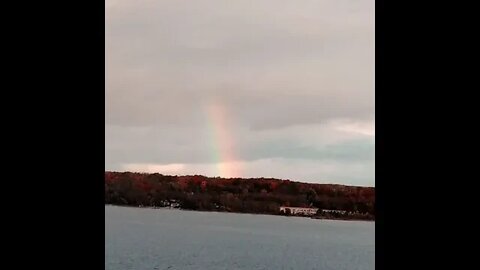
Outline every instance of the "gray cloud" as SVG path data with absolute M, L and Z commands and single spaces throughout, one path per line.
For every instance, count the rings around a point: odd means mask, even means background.
M 333 122 L 372 123 L 374 119 L 374 0 L 313 1 L 259 0 L 238 1 L 204 0 L 196 1 L 106 0 L 106 169 L 120 169 L 125 164 L 212 163 L 212 141 L 206 109 L 213 100 L 222 104 L 228 114 L 229 128 L 235 143 L 237 157 L 247 162 L 283 158 L 308 161 L 303 165 L 336 161 L 339 175 L 349 172 L 341 169 L 340 163 L 364 162 L 371 173 L 374 156 L 374 140 L 370 137 L 353 132 L 338 131 Z M 360 179 L 359 172 L 352 169 L 350 175 L 354 179 Z M 348 177 L 344 175 L 337 180 L 344 181 Z M 332 181 L 336 178 L 332 171 Z M 375 177 L 370 173 L 367 178 Z
M 369 140 L 356 140 L 354 141 L 349 141 L 337 144 L 322 146 L 324 147 L 318 147 L 310 145 L 301 146 L 292 141 L 266 143 L 262 145 L 255 146 L 246 153 L 251 155 L 246 155 L 244 159 L 247 160 L 251 158 L 255 159 L 270 158 L 276 158 L 287 157 L 295 159 L 308 159 L 321 161 L 325 160 L 330 161 L 340 160 L 344 162 L 350 162 L 369 161 L 374 160 L 375 151 L 373 141 Z

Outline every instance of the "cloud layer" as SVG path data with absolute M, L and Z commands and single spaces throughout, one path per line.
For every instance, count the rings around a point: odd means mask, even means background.
M 197 1 L 175 0 L 149 1 L 106 0 L 106 170 L 135 170 L 216 175 L 222 162 L 219 138 L 215 134 L 215 128 L 222 130 L 208 112 L 208 106 L 219 103 L 224 109 L 225 126 L 232 141 L 236 160 L 231 162 L 241 167 L 240 176 L 272 176 L 312 182 L 333 182 L 363 185 L 374 185 L 374 1 L 370 0 L 306 0 L 296 1 L 276 0 L 244 1 L 201 0 Z

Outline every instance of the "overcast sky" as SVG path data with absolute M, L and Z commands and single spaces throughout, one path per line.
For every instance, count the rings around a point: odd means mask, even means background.
M 306 182 L 349 184 L 367 186 L 375 186 L 374 71 L 374 0 L 106 0 L 106 170 L 156 172 L 167 174 L 200 174 L 211 176 L 273 177 Z

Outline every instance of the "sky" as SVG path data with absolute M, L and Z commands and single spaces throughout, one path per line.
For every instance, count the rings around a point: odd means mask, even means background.
M 105 169 L 116 171 L 154 172 L 176 175 L 199 175 L 229 177 L 271 177 L 311 183 L 332 183 L 363 186 L 375 186 L 375 107 L 374 0 L 124 0 L 106 0 L 106 34 L 105 153 Z

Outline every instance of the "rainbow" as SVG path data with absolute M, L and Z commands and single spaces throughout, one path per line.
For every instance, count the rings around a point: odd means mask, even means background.
M 211 139 L 212 158 L 216 165 L 217 171 L 213 173 L 218 176 L 227 178 L 236 177 L 240 177 L 240 162 L 237 161 L 234 145 L 234 138 L 230 131 L 231 131 L 230 125 L 232 121 L 225 106 L 218 102 L 214 102 L 207 106 L 207 115 L 209 131 Z

